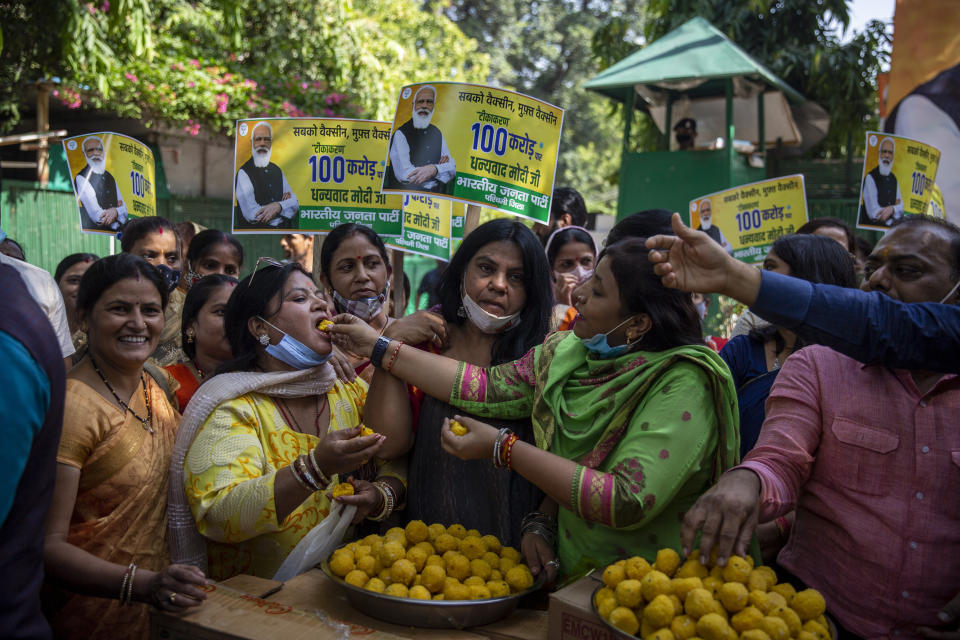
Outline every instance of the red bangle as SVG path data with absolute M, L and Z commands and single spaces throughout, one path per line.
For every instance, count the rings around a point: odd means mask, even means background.
M 399 353 L 400 349 L 403 345 L 403 341 L 398 341 L 397 347 L 394 350 L 392 355 L 384 369 L 386 372 L 390 372 L 395 361 Z
M 519 438 L 516 434 L 511 434 L 503 446 L 503 456 L 505 465 L 508 469 L 512 469 L 511 463 L 512 455 L 512 448 Z
M 791 529 L 791 525 L 785 516 L 781 516 L 775 519 L 775 523 L 780 534 L 781 538 L 788 538 Z

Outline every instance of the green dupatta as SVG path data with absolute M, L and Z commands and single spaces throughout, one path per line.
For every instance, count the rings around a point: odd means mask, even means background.
M 517 361 L 487 369 L 462 364 L 450 402 L 478 415 L 505 417 L 531 416 L 537 446 L 579 463 L 571 488 L 571 508 L 560 509 L 559 555 L 565 575 L 574 575 L 630 555 L 641 555 L 651 560 L 660 547 L 679 548 L 679 530 L 683 512 L 727 469 L 737 462 L 739 447 L 736 394 L 729 371 L 719 356 L 705 346 L 684 346 L 660 352 L 637 351 L 611 360 L 593 359 L 576 336 L 565 332 L 556 334 Z
M 658 352 L 635 351 L 612 359 L 588 358 L 588 350 L 570 330 L 553 334 L 519 360 L 487 369 L 461 363 L 450 402 L 478 415 L 505 418 L 531 417 L 537 446 L 590 467 L 598 467 L 625 433 L 634 412 L 657 379 L 678 362 L 687 362 L 701 368 L 707 375 L 718 421 L 718 444 L 714 461 L 713 481 L 738 461 L 739 442 L 736 393 L 729 370 L 721 358 L 707 346 L 689 345 Z

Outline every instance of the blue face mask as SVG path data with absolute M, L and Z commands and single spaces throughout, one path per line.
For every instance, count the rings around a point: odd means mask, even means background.
M 331 358 L 332 352 L 325 355 L 320 355 L 301 342 L 260 317 L 261 320 L 276 330 L 284 334 L 280 342 L 276 345 L 268 345 L 265 350 L 267 354 L 288 365 L 298 370 L 304 370 L 324 364 Z
M 597 334 L 588 339 L 580 339 L 583 345 L 596 357 L 602 359 L 611 359 L 627 353 L 632 346 L 628 344 L 613 346 L 608 344 L 607 336 L 621 327 L 633 318 L 628 318 L 606 333 Z
M 172 292 L 178 285 L 181 277 L 181 271 L 172 269 L 166 265 L 155 265 L 155 269 L 159 272 L 167 287 L 168 292 Z

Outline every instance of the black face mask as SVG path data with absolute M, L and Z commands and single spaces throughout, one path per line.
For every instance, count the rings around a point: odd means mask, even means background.
M 158 271 L 163 279 L 168 289 L 168 292 L 172 292 L 176 288 L 179 283 L 181 275 L 181 271 L 172 269 L 165 265 L 156 265 L 155 267 Z
M 685 144 L 693 140 L 691 134 L 681 133 L 677 133 L 676 138 L 678 144 Z

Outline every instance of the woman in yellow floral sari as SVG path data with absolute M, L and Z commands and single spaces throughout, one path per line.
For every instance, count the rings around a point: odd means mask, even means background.
M 179 417 L 151 376 L 144 373 L 143 365 L 155 348 L 163 327 L 166 287 L 155 269 L 139 257 L 123 254 L 94 262 L 81 278 L 77 300 L 79 319 L 89 337 L 89 351 L 71 371 L 67 383 L 63 429 L 57 457 L 58 465 L 54 496 L 47 522 L 45 560 L 47 580 L 73 593 L 47 591 L 44 609 L 57 638 L 146 638 L 148 608 L 139 603 L 147 602 L 167 611 L 182 611 L 203 601 L 204 574 L 193 567 L 169 565 L 166 535 L 166 507 L 167 475 Z
M 296 264 L 262 266 L 237 286 L 226 308 L 226 332 L 235 359 L 198 390 L 185 413 L 173 458 L 170 503 L 171 549 L 173 558 L 208 569 L 216 580 L 244 573 L 270 578 L 307 532 L 324 519 L 332 508 L 326 489 L 336 475 L 352 474 L 356 494 L 336 499 L 358 507 L 355 522 L 369 516 L 384 520 L 401 501 L 405 490 L 403 473 L 391 472 L 389 464 L 378 470 L 373 461 L 385 438 L 378 434 L 359 436 L 367 384 L 360 379 L 345 383 L 338 380 L 328 360 L 332 348 L 328 337 L 317 325 L 327 318 L 325 299 L 301 267 Z

